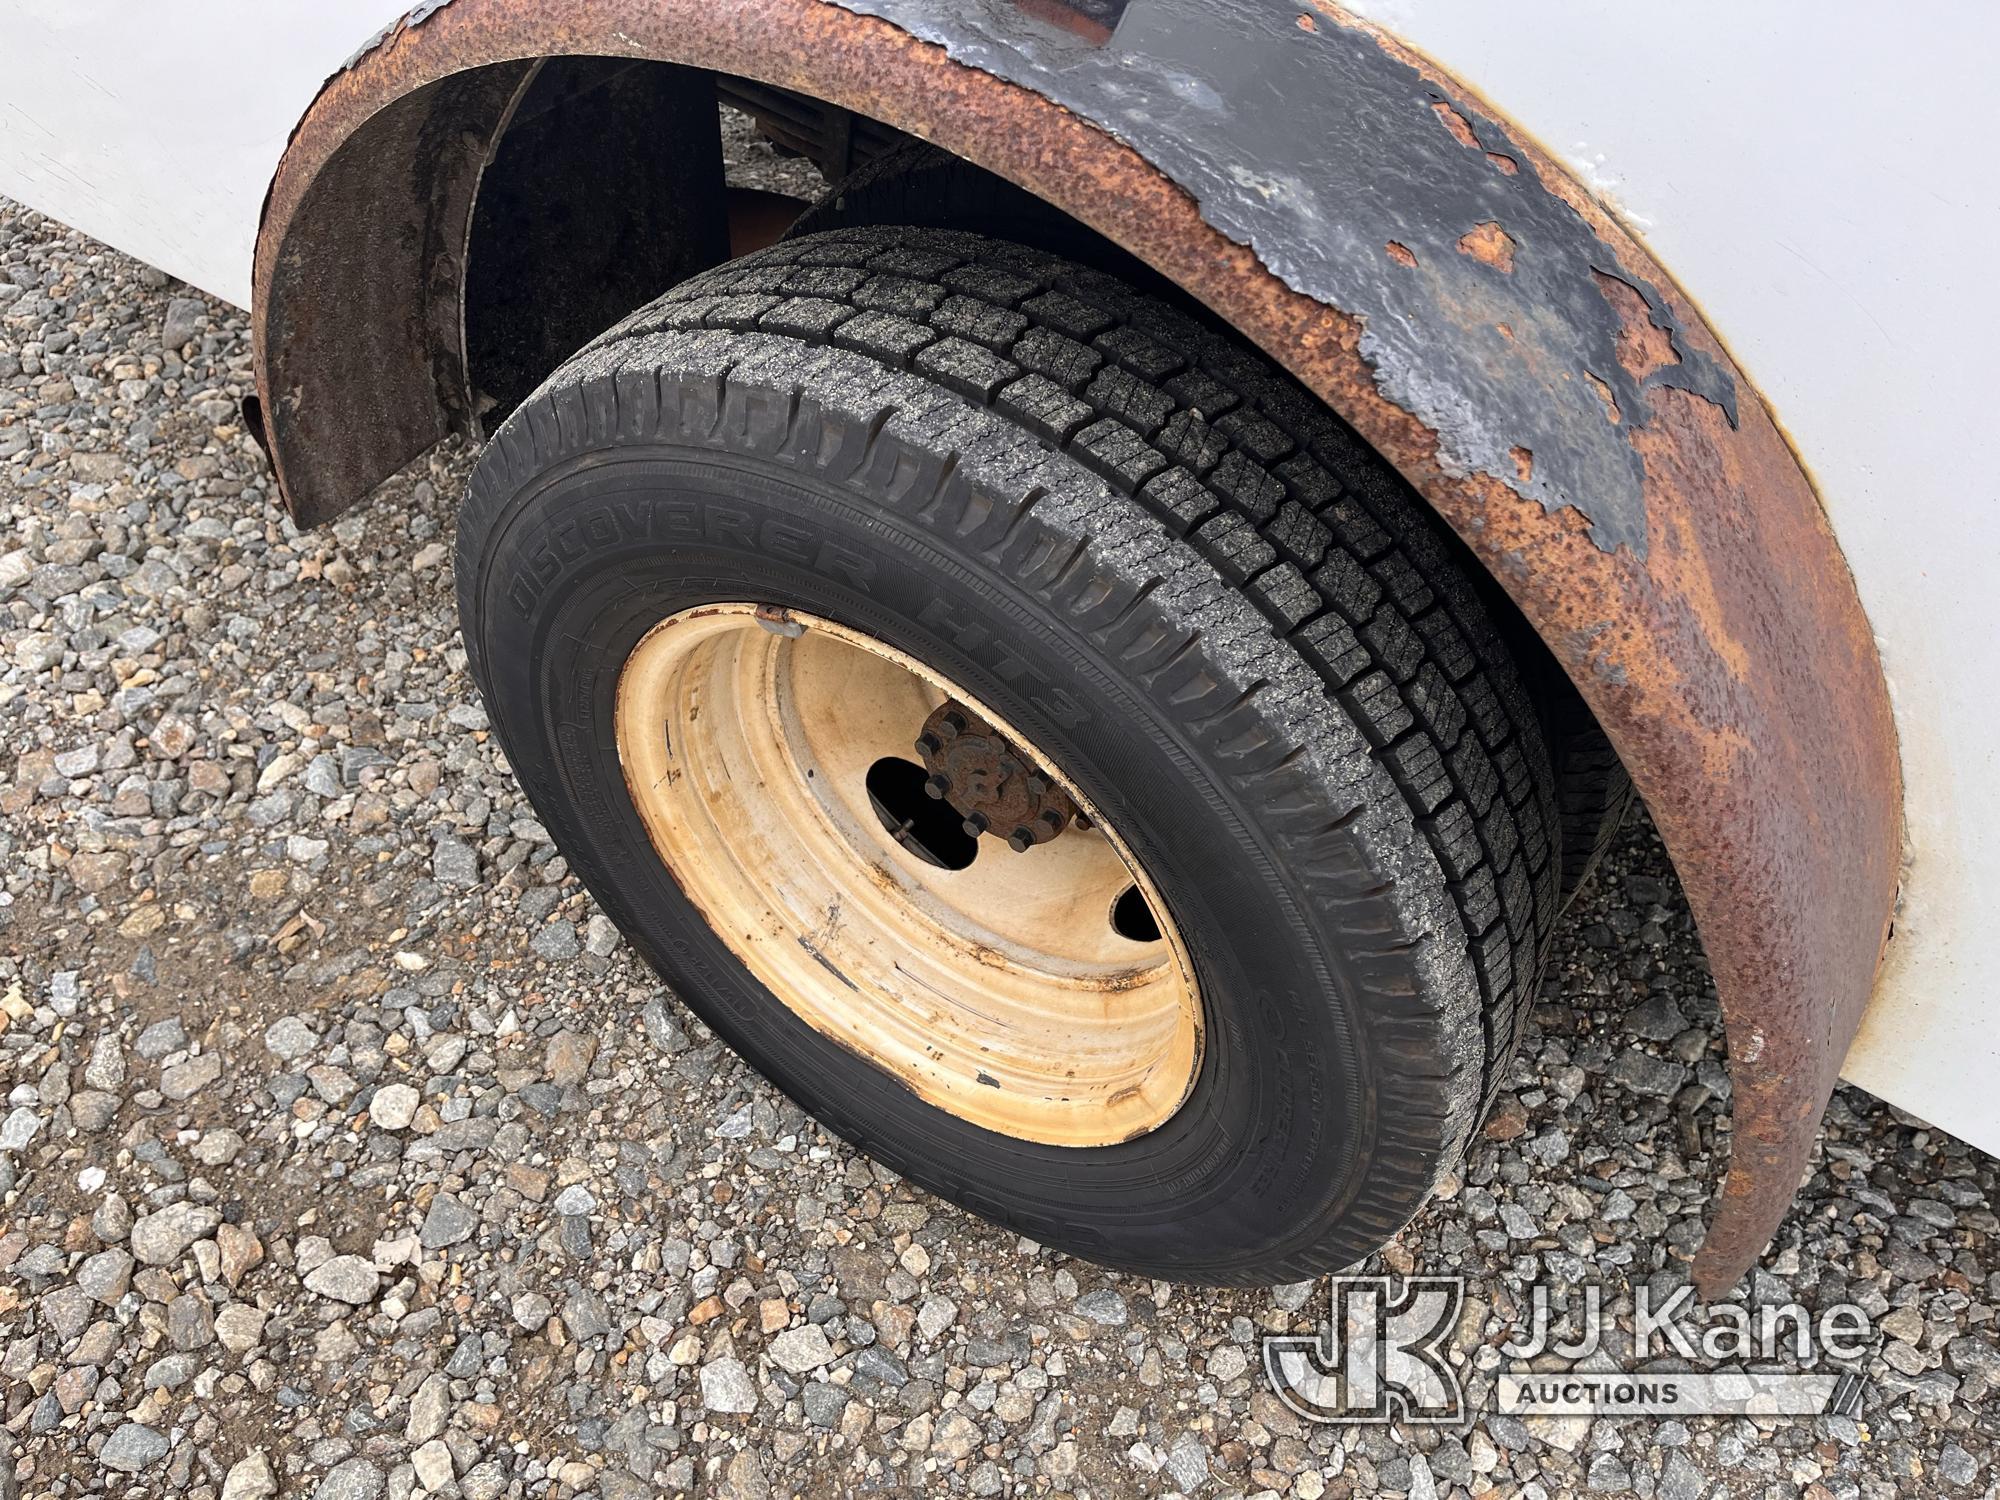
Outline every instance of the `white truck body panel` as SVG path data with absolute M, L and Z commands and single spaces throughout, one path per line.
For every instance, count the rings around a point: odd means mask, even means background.
M 2000 54 L 2000 11 L 1974 0 L 1943 0 L 1926 10 L 1921 37 L 1893 30 L 1858 0 L 1769 0 L 1757 6 L 1702 0 L 1640 10 L 1584 0 L 1359 0 L 1356 8 L 1472 85 L 1607 198 L 1688 290 L 1769 400 L 1815 479 L 1878 639 L 1895 705 L 1907 785 L 1908 867 L 1889 960 L 1845 1073 L 1856 1082 L 1987 1150 L 2000 1149 L 2000 1013 L 1986 987 L 2000 982 L 2000 921 L 1983 919 L 1983 891 L 2000 887 L 2000 630 L 1994 626 L 2000 553 L 2000 486 L 1986 443 L 2000 409 L 2000 313 L 1985 281 L 1990 248 L 2000 242 L 2000 184 L 1988 137 L 1992 59 Z M 9 67 L 0 102 L 0 190 L 236 304 L 248 305 L 257 216 L 288 136 L 326 78 L 405 8 L 388 0 L 324 0 L 312 5 L 214 0 L 140 7 L 123 0 L 0 0 Z M 171 87 L 196 76 L 228 78 L 232 89 Z

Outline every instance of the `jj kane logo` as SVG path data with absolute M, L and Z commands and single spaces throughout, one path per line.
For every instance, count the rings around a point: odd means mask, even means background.
M 1466 1291 L 1462 1277 L 1331 1277 L 1327 1318 L 1317 1333 L 1267 1336 L 1263 1349 L 1266 1374 L 1276 1394 L 1294 1413 L 1314 1422 L 1463 1424 L 1469 1417 L 1461 1370 L 1471 1366 L 1470 1349 L 1457 1349 L 1460 1336 L 1497 1348 L 1499 1364 L 1490 1381 L 1489 1409 L 1513 1415 L 1809 1415 L 1858 1412 L 1864 1388 L 1856 1367 L 1876 1343 L 1863 1310 L 1845 1303 L 1814 1314 L 1794 1303 L 1776 1305 L 1698 1304 L 1686 1286 L 1657 1302 L 1643 1284 L 1622 1316 L 1605 1310 L 1599 1286 L 1579 1287 L 1581 1305 L 1553 1318 L 1548 1287 L 1533 1287 L 1525 1323 L 1514 1323 L 1495 1347 L 1482 1329 L 1461 1330 Z M 1620 1366 L 1606 1350 L 1606 1332 L 1629 1329 L 1630 1368 Z

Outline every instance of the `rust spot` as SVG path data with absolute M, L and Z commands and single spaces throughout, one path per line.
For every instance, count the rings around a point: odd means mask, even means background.
M 1473 149 L 1483 149 L 1468 121 L 1449 103 L 1440 100 L 1430 107 L 1451 134 L 1462 146 Z
M 1516 337 L 1514 330 L 1511 325 L 1505 322 L 1496 324 L 1496 328 L 1502 337 L 1510 341 L 1514 341 Z
M 1114 28 L 1097 15 L 1064 0 L 1013 0 L 1019 9 L 1041 20 L 1081 38 L 1092 46 L 1103 46 L 1112 40 Z
M 1399 242 L 1391 241 L 1385 245 L 1386 253 L 1398 263 L 1406 267 L 1416 267 L 1418 258 L 1408 247 Z
M 1517 243 L 1497 222 L 1485 220 L 1458 240 L 1458 250 L 1507 274 L 1512 274 Z
M 1639 291 L 1623 279 L 1600 270 L 1592 270 L 1598 286 L 1620 320 L 1621 326 L 1616 343 L 1618 359 L 1628 373 L 1641 382 L 1658 370 L 1680 363 L 1681 359 L 1669 333 L 1655 324 L 1645 300 Z
M 1622 421 L 1622 414 L 1618 406 L 1614 392 L 1606 382 L 1590 371 L 1585 370 L 1585 377 L 1606 408 L 1608 420 L 1615 426 Z
M 1296 24 L 1303 31 L 1310 33 L 1318 32 L 1318 24 L 1310 14 L 1301 13 L 1298 17 Z
M 743 187 L 730 187 L 727 199 L 729 247 L 731 256 L 741 256 L 776 243 L 786 231 L 810 205 L 804 201 L 778 193 Z
M 766 603 L 757 605 L 755 612 L 755 618 L 761 627 L 788 638 L 796 638 L 804 633 L 804 625 L 793 620 L 788 610 L 783 607 Z
M 1486 156 L 1489 162 L 1504 175 L 1511 176 L 1517 175 L 1519 171 L 1519 164 L 1514 158 L 1504 153 L 1489 151 Z
M 1518 477 L 1524 485 L 1533 482 L 1533 453 L 1525 447 L 1517 445 L 1510 449 L 1510 456 L 1514 463 Z

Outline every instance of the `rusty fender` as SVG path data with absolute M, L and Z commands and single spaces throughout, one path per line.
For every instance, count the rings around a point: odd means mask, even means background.
M 1886 685 L 1849 572 L 1796 457 L 1701 315 L 1639 244 L 1537 147 L 1432 65 L 1323 0 L 1074 0 L 458 0 L 421 7 L 331 79 L 296 131 L 271 188 L 256 253 L 258 384 L 279 482 L 301 523 L 323 521 L 449 432 L 476 430 L 460 328 L 468 231 L 480 173 L 537 58 L 589 55 L 666 61 L 796 89 L 930 140 L 1050 201 L 1150 262 L 1283 364 L 1389 458 L 1479 555 L 1548 643 L 1607 730 L 1667 842 L 1701 931 L 1725 1017 L 1734 1100 L 1729 1172 L 1694 1272 L 1704 1294 L 1720 1295 L 1755 1261 L 1791 1202 L 1886 941 L 1899 866 L 1901 787 Z

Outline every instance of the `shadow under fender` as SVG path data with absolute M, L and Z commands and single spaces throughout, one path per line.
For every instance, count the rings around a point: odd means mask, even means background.
M 1728 1033 L 1734 1120 L 1729 1174 L 1694 1269 L 1704 1295 L 1720 1295 L 1755 1261 L 1791 1202 L 1887 939 L 1900 855 L 1900 773 L 1885 681 L 1852 580 L 1806 476 L 1755 393 L 1697 312 L 1638 243 L 1540 150 L 1431 65 L 1323 0 L 1297 11 L 1239 0 L 917 3 L 913 0 L 578 0 L 454 0 L 422 6 L 333 77 L 296 131 L 269 194 L 255 259 L 258 381 L 270 449 L 284 493 L 302 525 L 324 521 L 440 438 L 479 430 L 461 328 L 467 247 L 480 177 L 542 57 L 628 58 L 724 72 L 808 94 L 916 134 L 1039 195 L 1147 261 L 1284 365 L 1399 468 L 1504 586 L 1577 684 L 1652 810 L 1685 886 L 1714 973 Z M 686 270 L 716 254 L 690 226 Z

